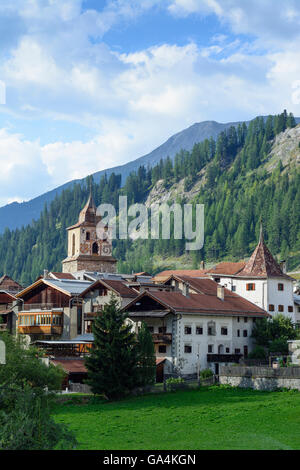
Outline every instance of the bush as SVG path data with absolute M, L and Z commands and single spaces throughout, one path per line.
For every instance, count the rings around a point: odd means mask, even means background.
M 177 390 L 186 388 L 186 384 L 184 379 L 182 378 L 170 378 L 166 380 L 166 386 L 168 391 L 175 391 Z
M 211 369 L 205 369 L 200 372 L 200 377 L 203 379 L 209 378 L 213 376 L 213 371 L 212 373 Z
M 51 418 L 49 408 L 49 397 L 43 393 L 39 393 L 28 386 L 23 389 L 17 386 L 13 387 L 5 388 L 0 389 L 0 450 L 41 450 L 64 449 L 74 449 L 77 443 L 73 433 L 67 430 L 65 426 L 57 423 Z
M 266 359 L 267 356 L 264 347 L 257 345 L 254 349 L 249 355 L 249 359 Z

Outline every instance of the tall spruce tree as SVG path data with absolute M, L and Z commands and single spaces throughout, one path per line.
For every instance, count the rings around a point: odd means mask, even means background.
M 88 370 L 88 377 L 87 382 L 91 387 L 94 394 L 102 394 L 108 399 L 115 399 L 120 398 L 125 395 L 138 385 L 138 350 L 136 336 L 131 330 L 131 326 L 126 321 L 127 315 L 120 310 L 117 299 L 114 296 L 109 303 L 105 305 L 102 311 L 96 318 L 93 325 L 94 345 L 89 357 L 86 358 L 86 366 Z
M 154 346 L 152 336 L 147 325 L 143 321 L 141 327 L 138 333 L 138 352 L 139 374 L 139 381 L 142 386 L 150 385 L 154 384 L 155 380 L 156 368 L 156 363 Z

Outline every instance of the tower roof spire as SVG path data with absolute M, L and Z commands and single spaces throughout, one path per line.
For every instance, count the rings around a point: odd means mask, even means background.
M 261 277 L 265 278 L 272 277 L 289 277 L 283 273 L 279 265 L 274 258 L 266 245 L 264 240 L 262 218 L 260 220 L 260 232 L 259 241 L 252 255 L 241 272 L 238 273 L 239 276 L 254 277 Z

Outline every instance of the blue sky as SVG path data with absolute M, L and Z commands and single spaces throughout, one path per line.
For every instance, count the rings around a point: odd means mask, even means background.
M 0 104 L 0 206 L 12 201 L 27 200 L 72 179 L 85 176 L 96 171 L 121 164 L 139 157 L 162 143 L 171 135 L 196 122 L 213 119 L 221 122 L 249 119 L 259 114 L 279 113 L 285 108 L 300 116 L 300 0 L 143 0 L 1 0 L 0 8 L 0 100 L 4 83 L 6 88 L 6 104 Z

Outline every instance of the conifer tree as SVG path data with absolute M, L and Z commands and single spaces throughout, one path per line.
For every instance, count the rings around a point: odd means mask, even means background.
M 138 351 L 139 373 L 139 378 L 141 386 L 152 385 L 155 381 L 156 364 L 154 346 L 152 336 L 146 324 L 143 321 L 141 327 L 138 333 Z
M 103 309 L 96 318 L 93 325 L 94 345 L 89 357 L 86 358 L 86 366 L 88 370 L 88 377 L 87 382 L 91 387 L 94 394 L 102 394 L 108 399 L 116 399 L 122 397 L 138 385 L 138 373 L 137 369 L 138 361 L 138 349 L 135 335 L 131 330 L 131 325 L 126 322 L 127 315 L 120 310 L 117 299 L 113 296 L 110 302 Z

